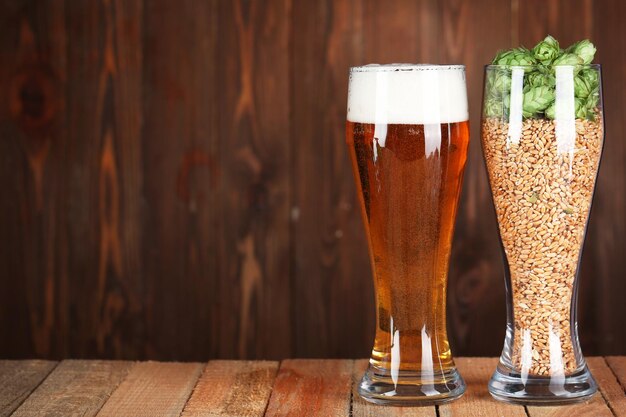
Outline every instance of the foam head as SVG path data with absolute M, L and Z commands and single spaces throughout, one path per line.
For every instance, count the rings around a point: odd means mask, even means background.
M 353 122 L 383 124 L 431 124 L 460 122 L 468 120 L 468 109 L 464 65 L 431 65 L 391 64 L 385 65 L 371 64 L 350 69 L 347 119 Z

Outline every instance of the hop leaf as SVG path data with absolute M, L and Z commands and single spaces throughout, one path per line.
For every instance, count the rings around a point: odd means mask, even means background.
M 506 71 L 496 71 L 492 78 L 489 88 L 489 93 L 494 96 L 498 97 L 509 93 L 511 86 L 511 75 Z
M 529 74 L 526 78 L 527 83 L 531 87 L 536 87 L 543 86 L 554 87 L 556 84 L 556 79 L 553 74 L 548 73 L 544 73 L 536 71 Z
M 582 71 L 581 70 L 580 76 L 585 79 L 588 84 L 593 88 L 595 88 L 599 86 L 599 71 L 593 68 L 589 68 Z
M 548 35 L 544 40 L 540 42 L 532 49 L 532 53 L 534 58 L 544 65 L 548 65 L 558 56 L 560 52 L 560 48 L 558 42 L 552 36 Z
M 593 60 L 596 50 L 595 46 L 587 38 L 574 44 L 568 48 L 567 52 L 568 52 L 577 56 L 581 59 L 583 64 L 590 64 Z
M 502 103 L 499 99 L 491 98 L 493 99 L 488 99 L 485 106 L 485 115 L 489 117 L 502 117 L 503 113 Z
M 535 114 L 544 110 L 554 101 L 555 97 L 554 90 L 546 86 L 542 86 L 533 88 L 524 94 L 523 101 L 523 116 L 528 118 L 533 116 Z

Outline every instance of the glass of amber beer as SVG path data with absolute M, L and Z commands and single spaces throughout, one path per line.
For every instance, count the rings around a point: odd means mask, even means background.
M 422 65 L 392 64 L 388 65 L 369 65 L 350 68 L 346 136 L 368 241 L 375 287 L 377 326 L 370 364 L 358 387 L 359 394 L 365 399 L 374 403 L 400 405 L 425 405 L 442 403 L 460 397 L 465 390 L 465 384 L 455 367 L 446 331 L 446 291 L 448 267 L 456 212 L 469 141 L 469 129 L 464 65 Z

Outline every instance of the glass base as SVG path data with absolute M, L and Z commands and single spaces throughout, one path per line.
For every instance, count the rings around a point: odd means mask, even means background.
M 426 378 L 423 373 L 412 371 L 399 371 L 397 375 L 392 376 L 390 372 L 370 365 L 362 378 L 358 388 L 359 395 L 369 402 L 383 405 L 414 406 L 418 405 L 422 406 L 441 404 L 454 400 L 462 396 L 466 388 L 465 383 L 455 368 L 446 372 L 430 373 Z
M 597 385 L 586 365 L 580 372 L 567 376 L 543 377 L 529 376 L 523 379 L 518 371 L 508 370 L 501 363 L 494 373 L 488 384 L 489 391 L 495 399 L 510 403 L 526 405 L 556 405 L 576 403 L 588 400 L 597 392 Z

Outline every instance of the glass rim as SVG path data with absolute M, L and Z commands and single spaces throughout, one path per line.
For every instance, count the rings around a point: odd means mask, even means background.
M 465 70 L 465 65 L 461 64 L 419 64 L 401 63 L 379 64 L 372 63 L 370 64 L 350 67 L 349 72 L 385 72 L 408 71 L 421 71 L 454 70 Z
M 495 64 L 487 64 L 483 66 L 486 69 L 501 69 L 501 68 L 505 69 L 524 68 L 522 69 L 532 68 L 545 67 L 541 64 L 521 65 L 517 65 Z M 564 65 L 558 65 L 561 67 L 569 67 L 574 68 L 576 67 L 601 69 L 601 64 L 592 63 L 590 64 Z M 555 66 L 550 68 L 556 68 Z

